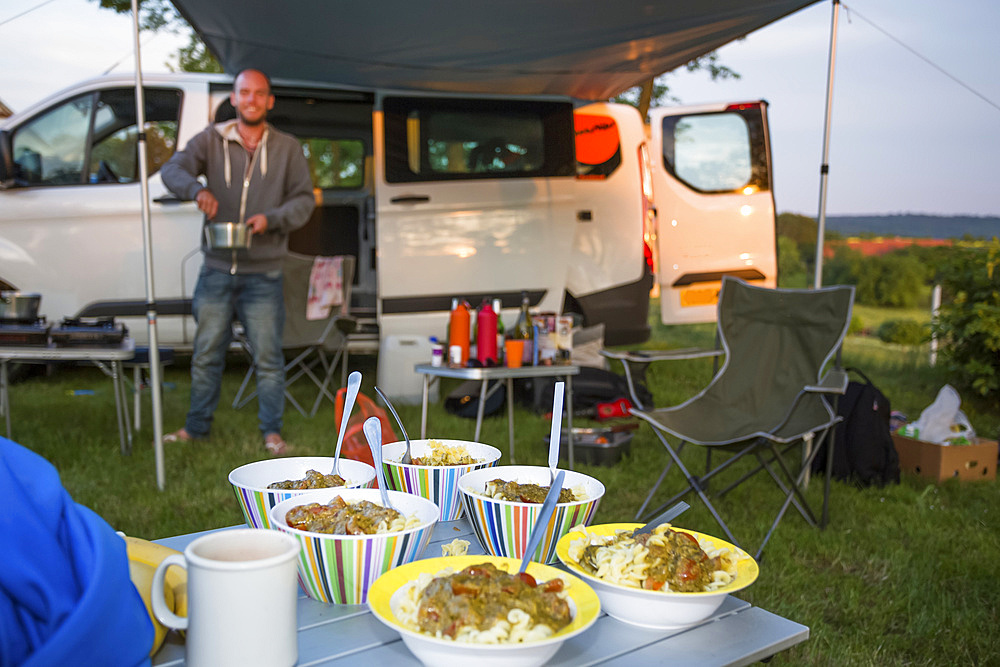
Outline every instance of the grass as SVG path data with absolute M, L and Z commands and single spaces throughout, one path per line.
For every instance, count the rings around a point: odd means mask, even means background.
M 810 627 L 810 640 L 775 657 L 772 665 L 939 665 L 1000 663 L 1000 641 L 994 627 L 1000 614 L 1000 580 L 990 570 L 1000 546 L 997 482 L 932 484 L 907 474 L 898 486 L 862 489 L 836 482 L 831 485 L 831 521 L 826 531 L 813 530 L 794 511 L 786 516 L 766 550 L 759 580 L 740 594 L 751 603 Z M 225 477 L 232 468 L 263 457 L 253 404 L 237 411 L 228 407 L 245 369 L 235 360 L 226 377 L 211 441 L 170 445 L 166 449 L 167 486 L 163 492 L 156 490 L 148 400 L 144 398 L 143 426 L 131 456 L 120 456 L 109 380 L 92 368 L 67 368 L 14 385 L 10 396 L 14 439 L 54 462 L 73 498 L 97 511 L 116 528 L 148 539 L 242 523 L 242 517 Z M 928 367 L 926 351 L 890 346 L 869 338 L 851 337 L 845 345 L 845 363 L 862 369 L 900 410 L 915 418 L 948 380 L 942 369 Z M 596 522 L 630 520 L 664 464 L 667 456 L 646 427 L 639 428 L 628 453 L 616 467 L 576 466 L 579 470 L 599 478 L 607 487 Z M 779 501 L 772 483 L 759 475 L 720 500 L 718 506 L 738 537 L 753 546 L 761 540 Z M 648 384 L 659 405 L 678 403 L 698 391 L 710 378 L 712 364 L 703 360 L 654 365 Z M 331 454 L 338 433 L 329 404 L 312 420 L 287 409 L 284 435 L 299 455 Z M 516 409 L 518 462 L 544 465 L 548 422 L 528 409 Z M 181 426 L 188 401 L 188 370 L 183 360 L 166 370 L 164 400 L 165 430 Z M 712 344 L 713 328 L 708 325 L 667 327 L 656 324 L 648 347 L 680 347 Z M 431 406 L 428 431 L 435 437 L 471 438 L 475 422 L 447 414 L 441 400 Z M 1000 426 L 997 406 L 963 395 L 963 407 L 979 433 L 996 439 Z M 677 524 L 713 534 L 721 532 L 707 511 L 697 499 Z M 506 419 L 487 417 L 481 439 L 507 452 Z M 397 405 L 413 437 L 417 436 L 420 412 L 418 405 Z M 366 380 L 362 390 L 370 396 L 375 359 L 359 357 Z M 814 479 L 806 494 L 818 502 L 823 478 Z M 685 452 L 687 463 L 696 469 L 703 461 L 698 452 Z M 67 395 L 74 389 L 93 389 L 94 395 Z M 457 383 L 445 381 L 442 396 Z M 667 486 L 676 489 L 676 477 L 670 476 Z

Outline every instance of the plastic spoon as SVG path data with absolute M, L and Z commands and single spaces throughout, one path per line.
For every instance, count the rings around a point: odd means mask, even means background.
M 400 463 L 407 464 L 411 464 L 411 447 L 409 438 L 401 420 L 397 412 L 394 408 L 392 404 L 379 388 L 376 385 L 374 388 L 388 408 L 399 426 L 406 443 L 406 448 Z
M 560 469 L 556 475 L 547 494 L 531 531 L 524 556 L 520 565 L 519 572 L 525 572 L 545 532 L 558 500 L 566 472 Z
M 561 425 L 563 409 L 564 395 L 564 382 L 555 382 L 554 391 L 550 437 L 548 459 L 548 466 L 550 470 L 550 483 L 554 482 L 559 459 L 559 451 L 561 435 Z
M 389 501 L 382 463 L 382 444 L 381 423 L 377 416 L 367 418 L 363 425 L 363 431 L 369 444 L 371 450 L 383 507 L 391 508 L 392 506 Z
M 343 442 L 348 424 L 350 414 L 353 409 L 360 387 L 362 380 L 361 372 L 355 371 L 349 375 L 347 383 L 347 389 L 338 438 L 336 445 L 333 469 L 333 475 L 339 475 L 339 459 Z

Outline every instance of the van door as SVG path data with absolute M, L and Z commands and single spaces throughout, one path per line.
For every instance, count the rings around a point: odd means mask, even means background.
M 134 91 L 125 78 L 111 82 L 90 83 L 37 111 L 30 111 L 7 127 L 12 157 L 11 187 L 0 192 L 0 250 L 0 280 L 22 290 L 41 293 L 40 313 L 56 324 L 64 317 L 114 316 L 127 325 L 138 342 L 146 342 L 146 289 Z M 154 205 L 152 211 L 156 296 L 160 315 L 181 314 L 188 308 L 184 297 L 184 257 L 198 249 L 201 217 L 193 207 Z M 177 149 L 184 97 L 205 96 L 203 83 L 145 87 L 147 152 L 150 171 L 149 192 L 152 202 L 172 198 L 160 180 L 158 169 Z M 186 341 L 182 318 L 163 317 L 159 321 L 160 341 L 176 346 Z
M 774 287 L 777 282 L 775 215 L 771 178 L 770 153 L 765 101 L 744 104 L 654 109 L 650 111 L 654 198 L 658 214 L 658 281 L 660 286 L 661 320 L 667 324 L 715 321 L 717 297 L 723 275 L 734 275 L 761 286 Z
M 374 118 L 379 320 L 383 352 L 395 348 L 391 336 L 443 337 L 452 298 L 461 297 L 477 307 L 483 298 L 501 298 L 505 318 L 512 319 L 525 290 L 534 308 L 561 313 L 574 229 L 573 185 L 575 172 L 572 105 L 567 101 L 516 99 L 469 99 L 449 97 L 387 95 L 376 101 L 380 108 Z M 389 360 L 380 359 L 380 370 L 403 371 Z M 429 346 L 413 354 L 430 360 Z
M 650 293 L 653 283 L 653 249 L 656 223 L 645 126 L 637 108 L 627 105 L 601 102 L 579 107 L 575 112 L 577 175 L 577 212 L 573 251 L 569 266 L 567 310 L 583 313 L 585 325 L 604 323 L 604 342 L 609 345 L 633 344 L 647 340 L 650 333 L 648 317 Z

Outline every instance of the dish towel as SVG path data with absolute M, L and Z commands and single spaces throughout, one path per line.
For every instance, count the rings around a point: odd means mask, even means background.
M 310 275 L 306 314 L 306 320 L 317 320 L 329 317 L 331 308 L 335 306 L 341 306 L 343 302 L 343 286 L 342 257 L 330 257 L 316 256 L 314 260 Z

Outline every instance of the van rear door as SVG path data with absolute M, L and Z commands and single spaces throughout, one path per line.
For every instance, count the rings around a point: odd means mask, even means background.
M 507 319 L 513 318 L 522 291 L 527 291 L 534 309 L 561 312 L 574 230 L 573 192 L 575 171 L 572 104 L 567 100 L 473 99 L 452 97 L 387 95 L 380 98 L 374 120 L 379 320 L 384 350 L 388 338 L 396 334 L 443 335 L 452 297 L 463 297 L 476 307 L 483 297 L 501 298 Z
M 739 104 L 654 109 L 650 111 L 654 198 L 658 214 L 658 281 L 660 286 L 661 320 L 667 324 L 715 321 L 717 297 L 723 275 L 735 275 L 760 286 L 775 287 L 777 279 L 775 216 L 765 101 Z

